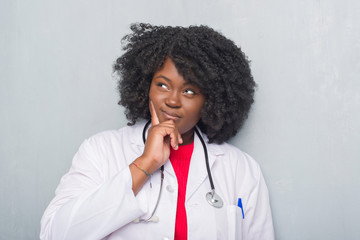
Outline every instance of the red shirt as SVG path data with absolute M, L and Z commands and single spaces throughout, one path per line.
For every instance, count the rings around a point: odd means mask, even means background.
M 194 147 L 194 143 L 190 143 L 192 144 L 179 146 L 179 150 L 174 150 L 171 148 L 169 159 L 170 159 L 172 165 L 177 178 L 178 184 L 178 190 L 177 207 L 175 227 L 175 235 L 174 240 L 187 240 L 187 221 L 185 205 L 186 190 L 189 168 L 190 162 Z

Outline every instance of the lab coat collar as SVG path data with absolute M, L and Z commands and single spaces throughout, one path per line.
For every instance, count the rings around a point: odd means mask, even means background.
M 144 147 L 144 145 L 142 137 L 143 129 L 147 121 L 143 120 L 141 120 L 133 126 L 131 127 L 134 128 L 134 132 L 129 137 L 131 143 L 137 145 L 139 147 L 145 148 Z M 147 130 L 145 136 L 147 137 Z

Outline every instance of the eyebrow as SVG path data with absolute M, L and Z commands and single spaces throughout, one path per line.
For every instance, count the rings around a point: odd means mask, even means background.
M 162 75 L 160 75 L 155 78 L 157 79 L 158 78 L 162 78 L 168 82 L 172 82 L 170 81 L 172 80 Z
M 163 80 L 167 80 L 166 81 L 171 83 L 172 81 L 172 80 L 162 75 L 158 75 L 160 76 L 155 77 L 155 79 L 160 78 L 165 79 Z M 188 82 L 190 81 L 185 81 L 185 82 L 184 86 L 189 85 L 193 85 L 195 84 Z

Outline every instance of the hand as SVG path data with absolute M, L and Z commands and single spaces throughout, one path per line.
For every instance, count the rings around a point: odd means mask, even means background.
M 153 104 L 150 100 L 149 106 L 150 108 L 152 125 L 148 131 L 148 136 L 145 144 L 145 148 L 143 154 L 135 160 L 136 164 L 149 173 L 152 174 L 163 165 L 165 164 L 169 157 L 170 153 L 170 146 L 177 150 L 178 148 L 178 144 L 182 144 L 183 142 L 181 135 L 178 130 L 173 120 L 168 120 L 160 123 Z M 131 172 L 132 178 L 132 189 L 135 195 L 139 192 L 144 183 L 147 181 L 148 177 L 144 172 L 140 171 L 137 167 L 132 164 L 131 163 L 129 167 Z
M 145 161 L 150 162 L 149 170 L 151 174 L 152 173 L 165 164 L 169 157 L 170 153 L 170 146 L 175 150 L 177 150 L 179 144 L 182 144 L 181 134 L 179 133 L 174 121 L 172 120 L 167 120 L 160 123 L 153 104 L 150 100 L 149 106 L 151 114 L 151 118 L 152 124 L 148 131 L 148 136 L 146 141 L 145 146 L 144 152 L 141 157 Z

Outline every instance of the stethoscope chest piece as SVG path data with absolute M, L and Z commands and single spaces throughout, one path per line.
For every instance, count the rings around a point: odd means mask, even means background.
M 223 206 L 223 202 L 220 196 L 218 195 L 214 192 L 209 192 L 206 194 L 206 198 L 209 204 L 212 206 L 217 208 L 221 208 Z

